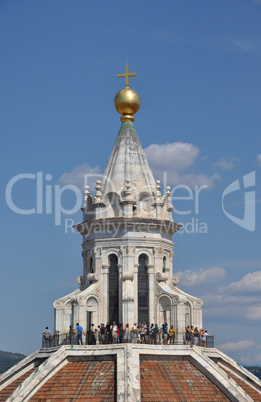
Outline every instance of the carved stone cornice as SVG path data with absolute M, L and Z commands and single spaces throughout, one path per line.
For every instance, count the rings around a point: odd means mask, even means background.
M 73 226 L 76 231 L 83 235 L 88 235 L 94 232 L 98 229 L 103 233 L 107 232 L 114 233 L 111 231 L 115 231 L 115 225 L 117 225 L 117 230 L 121 230 L 139 232 L 162 232 L 170 234 L 173 234 L 183 226 L 169 220 L 161 220 L 154 218 L 150 218 L 138 217 L 128 218 L 120 217 L 118 218 L 109 218 L 91 219 L 78 224 Z

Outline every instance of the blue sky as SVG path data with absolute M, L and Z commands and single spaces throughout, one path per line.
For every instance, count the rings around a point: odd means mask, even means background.
M 261 4 L 260 0 L 166 1 L 99 2 L 62 0 L 24 1 L 0 1 L 1 86 L 0 90 L 1 168 L 1 279 L 0 283 L 1 333 L 0 349 L 30 353 L 40 346 L 42 329 L 47 325 L 53 330 L 53 301 L 75 289 L 77 276 L 82 274 L 81 237 L 66 228 L 66 218 L 76 223 L 81 221 L 81 212 L 61 216 L 61 225 L 55 225 L 54 206 L 54 185 L 64 186 L 70 182 L 81 187 L 82 173 L 97 175 L 103 172 L 120 127 L 120 115 L 114 110 L 113 97 L 124 84 L 123 79 L 117 79 L 117 73 L 123 73 L 127 57 L 131 72 L 136 71 L 138 76 L 130 79 L 130 84 L 141 96 L 141 107 L 136 116 L 135 126 L 156 178 L 164 184 L 164 174 L 174 193 L 173 203 L 178 212 L 191 211 L 185 214 L 174 213 L 175 220 L 186 226 L 186 230 L 174 236 L 175 247 L 174 274 L 178 273 L 181 289 L 204 299 L 204 325 L 216 338 L 216 346 L 243 364 L 261 364 L 260 322 L 261 314 L 260 202 L 261 147 L 260 143 L 261 65 Z M 46 213 L 46 203 L 43 199 L 43 213 L 23 215 L 14 212 L 6 198 L 6 190 L 11 179 L 20 174 L 37 175 L 43 175 L 43 198 L 47 187 L 52 191 L 52 213 Z M 16 182 L 11 195 L 15 205 L 22 209 L 36 208 L 36 176 Z M 222 195 L 227 187 L 236 180 L 241 189 L 224 197 L 224 207 L 230 218 L 222 210 Z M 75 196 L 67 190 L 62 196 L 63 207 L 69 209 L 75 206 Z M 245 191 L 255 191 L 245 203 L 243 176 L 253 172 L 252 176 L 245 179 L 249 186 Z M 243 227 L 232 221 L 231 216 L 243 220 L 245 208 L 250 214 Z M 208 187 L 199 193 L 199 208 L 195 206 L 195 185 Z M 192 199 L 177 200 L 178 195 L 188 197 L 188 190 L 177 185 L 190 186 Z M 198 233 L 199 225 L 205 225 L 205 233 Z

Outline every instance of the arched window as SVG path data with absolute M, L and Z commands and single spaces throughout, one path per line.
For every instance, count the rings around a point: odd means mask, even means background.
M 91 255 L 90 260 L 90 273 L 94 273 L 93 261 L 93 257 Z
M 120 196 L 116 193 L 112 192 L 107 195 L 108 206 L 107 204 L 108 211 L 107 214 L 108 217 L 118 217 L 121 215 L 121 211 Z
M 139 256 L 138 277 L 138 321 L 139 325 L 145 324 L 145 323 L 149 321 L 149 291 L 148 268 L 148 258 L 146 254 L 142 254 Z
M 166 271 L 166 256 L 164 256 L 163 259 L 163 263 L 162 272 L 165 273 Z
M 108 283 L 109 287 L 109 322 L 110 322 L 114 321 L 119 322 L 119 284 L 118 263 L 118 258 L 116 255 L 112 254 L 110 255 L 109 256 L 109 279 Z

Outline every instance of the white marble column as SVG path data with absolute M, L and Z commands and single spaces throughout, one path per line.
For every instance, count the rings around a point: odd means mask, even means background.
M 184 340 L 185 330 L 185 307 L 184 303 L 180 303 L 180 301 L 176 306 L 175 310 L 176 314 L 176 328 L 175 326 L 176 332 L 176 342 L 180 344 L 182 344 Z
M 102 280 L 101 299 L 101 304 L 103 307 L 101 313 L 101 321 L 106 325 L 108 321 L 109 314 L 108 309 L 108 280 L 109 266 L 108 264 L 104 264 L 103 263 L 101 272 Z
M 118 262 L 119 283 L 119 316 L 119 322 L 122 323 L 123 323 L 122 303 L 122 292 L 123 282 L 122 278 L 123 268 L 122 264 L 119 264 Z
M 155 283 L 154 266 L 153 264 L 149 264 L 148 266 L 149 284 L 149 321 L 150 323 L 154 323 L 156 319 L 155 308 L 154 299 L 155 301 Z
M 134 266 L 134 321 L 137 325 L 138 321 L 138 266 L 136 263 Z
M 135 246 L 122 246 L 121 249 L 123 265 L 122 276 L 122 321 L 124 325 L 129 324 L 131 328 L 134 323 L 134 264 L 134 260 Z

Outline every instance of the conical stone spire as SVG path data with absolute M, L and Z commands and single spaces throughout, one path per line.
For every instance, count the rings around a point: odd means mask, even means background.
M 143 192 L 154 194 L 156 184 L 145 154 L 140 142 L 133 124 L 131 121 L 124 121 L 121 126 L 103 176 L 101 185 L 103 197 L 104 197 L 111 192 L 116 192 L 121 197 L 124 191 L 124 187 L 126 180 L 130 181 L 134 193 L 133 195 L 137 197 L 138 193 Z

